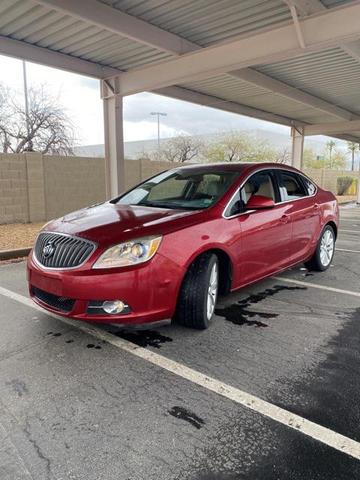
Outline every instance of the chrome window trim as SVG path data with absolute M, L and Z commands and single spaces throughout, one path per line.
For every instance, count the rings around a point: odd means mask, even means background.
M 306 174 L 288 169 L 283 166 L 275 166 L 271 167 L 267 166 L 269 167 L 264 167 L 259 169 L 252 173 L 247 177 L 243 181 L 238 188 L 234 193 L 229 201 L 223 210 L 222 217 L 227 220 L 230 219 L 235 218 L 239 216 L 252 213 L 258 210 L 250 210 L 226 217 L 225 213 L 227 209 L 235 197 L 240 191 L 248 180 L 254 175 L 262 171 L 269 170 L 282 170 L 299 175 L 311 182 L 315 187 L 315 192 L 311 195 L 309 195 L 290 200 L 287 200 L 275 203 L 275 206 L 301 200 L 305 198 L 311 198 L 315 196 L 318 191 L 318 187 Z
M 32 252 L 32 257 L 34 261 L 39 268 L 43 270 L 56 271 L 65 271 L 74 270 L 79 268 L 85 264 L 97 248 L 98 244 L 91 240 L 81 237 L 74 235 L 58 232 L 48 231 L 40 231 L 36 238 Z M 67 237 L 83 241 L 92 244 L 93 249 L 85 260 L 80 264 L 74 267 L 63 267 L 59 268 L 53 267 L 46 267 L 37 259 L 35 251 L 35 246 L 37 242 L 39 237 L 42 234 L 50 234 Z

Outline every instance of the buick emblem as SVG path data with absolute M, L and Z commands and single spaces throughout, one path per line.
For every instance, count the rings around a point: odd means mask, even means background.
M 54 254 L 56 246 L 55 248 L 54 244 L 50 241 L 44 246 L 42 253 L 44 258 L 49 258 Z

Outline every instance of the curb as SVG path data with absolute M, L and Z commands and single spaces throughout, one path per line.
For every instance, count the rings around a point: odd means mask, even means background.
M 7 260 L 9 260 L 22 257 L 27 257 L 31 250 L 31 246 L 27 248 L 16 249 L 8 250 L 4 250 L 0 251 L 0 261 Z

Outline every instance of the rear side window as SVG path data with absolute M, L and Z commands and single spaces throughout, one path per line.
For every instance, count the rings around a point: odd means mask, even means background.
M 295 173 L 281 170 L 279 173 L 281 193 L 282 192 L 283 201 L 292 200 L 304 197 L 309 195 L 309 194 L 300 176 Z

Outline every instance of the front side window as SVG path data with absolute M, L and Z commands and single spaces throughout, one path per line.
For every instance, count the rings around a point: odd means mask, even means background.
M 261 195 L 273 200 L 275 202 L 277 201 L 276 194 L 272 177 L 270 171 L 262 171 L 252 175 L 244 184 L 240 191 L 234 197 L 228 206 L 225 212 L 225 217 L 229 217 L 240 213 L 246 210 L 246 205 L 251 197 L 254 195 Z
M 222 171 L 215 168 L 213 170 L 197 168 L 191 169 L 181 169 L 168 171 L 156 176 L 136 187 L 132 190 L 114 201 L 114 203 L 132 205 L 141 205 L 161 208 L 186 209 L 204 209 L 209 207 L 216 203 L 224 194 L 236 179 L 240 172 L 236 171 Z
M 279 171 L 280 180 L 280 184 L 282 192 L 283 199 L 284 201 L 298 199 L 307 196 L 308 194 L 302 181 L 299 175 L 295 173 L 286 171 Z

